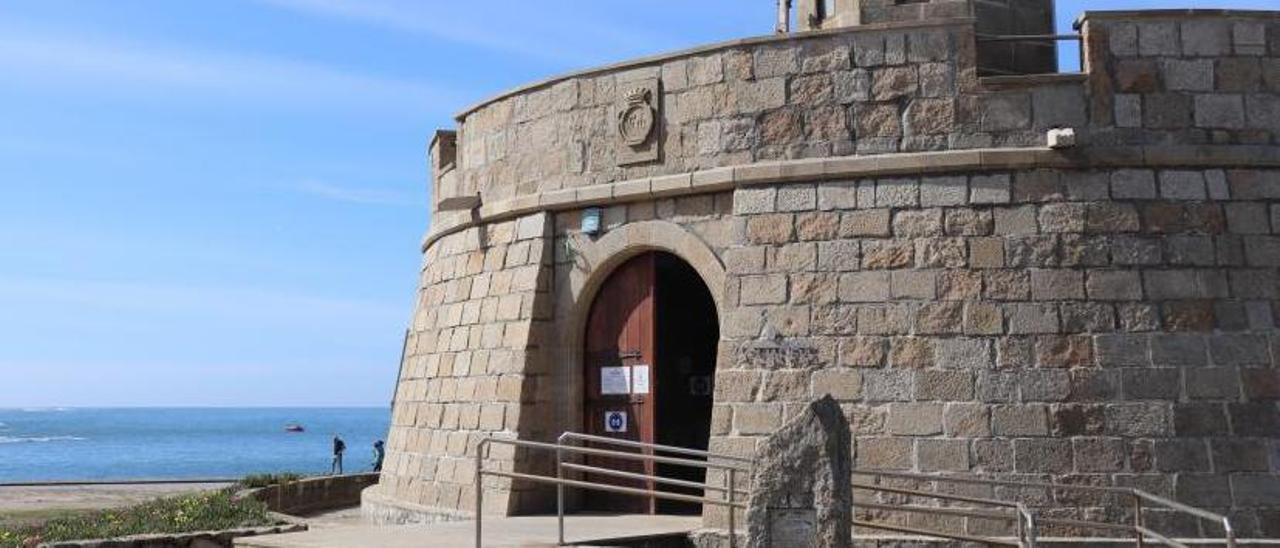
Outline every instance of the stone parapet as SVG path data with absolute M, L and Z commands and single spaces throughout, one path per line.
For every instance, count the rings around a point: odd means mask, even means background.
M 974 19 L 943 19 L 866 25 L 858 27 L 738 41 L 591 70 L 543 82 L 497 97 L 459 115 L 458 166 L 451 174 L 450 192 L 480 196 L 485 204 L 610 183 L 690 173 L 720 167 L 798 158 L 860 156 L 889 153 L 1043 145 L 1048 128 L 1076 127 L 1085 147 L 1226 144 L 1270 145 L 1276 133 L 1274 63 L 1276 12 L 1159 12 L 1141 19 L 1149 34 L 1165 28 L 1175 41 L 1165 45 L 1152 35 L 1139 44 L 1136 23 L 1101 12 L 1090 12 L 1080 22 L 1086 51 L 1085 73 L 1077 77 L 1011 77 L 978 80 Z M 650 78 L 660 82 L 655 99 L 658 161 L 620 166 L 617 131 L 613 123 L 628 86 Z
M 1124 144 L 1190 145 L 1203 144 L 1276 145 L 1280 136 L 1280 13 L 1221 10 L 1161 10 L 1148 12 L 1087 12 L 1077 24 L 1084 35 L 1086 71 L 1090 74 L 1089 86 L 1091 138 L 1096 147 Z

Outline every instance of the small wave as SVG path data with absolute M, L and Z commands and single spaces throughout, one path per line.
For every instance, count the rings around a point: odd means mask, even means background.
M 17 443 L 37 443 L 63 441 L 84 441 L 86 438 L 74 436 L 40 436 L 22 437 L 0 436 L 0 444 Z
M 71 410 L 65 407 L 29 407 L 20 409 L 20 411 L 27 413 L 52 412 L 66 412 Z

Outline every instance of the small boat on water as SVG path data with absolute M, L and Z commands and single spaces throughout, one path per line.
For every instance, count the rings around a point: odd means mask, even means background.
M 296 423 L 290 423 L 285 426 L 285 431 L 292 433 L 298 433 L 305 432 L 305 428 L 301 425 Z

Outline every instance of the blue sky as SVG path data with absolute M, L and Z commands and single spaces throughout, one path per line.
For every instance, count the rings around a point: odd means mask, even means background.
M 385 405 L 395 379 L 403 330 L 411 313 L 419 260 L 418 242 L 427 225 L 425 141 L 462 107 L 515 85 L 570 70 L 714 41 L 767 33 L 772 28 L 773 0 L 507 1 L 299 0 L 116 1 L 12 0 L 0 2 L 0 235 L 0 407 L 142 405 Z M 1058 0 L 1063 28 L 1084 8 L 1183 7 L 1165 2 Z M 1266 8 L 1269 0 L 1196 2 L 1197 7 Z

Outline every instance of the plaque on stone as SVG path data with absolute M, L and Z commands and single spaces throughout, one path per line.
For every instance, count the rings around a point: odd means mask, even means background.
M 818 349 L 810 342 L 800 339 L 790 339 L 779 337 L 761 337 L 763 338 L 742 343 L 735 351 L 735 361 L 746 368 L 769 369 L 810 369 L 823 366 Z
M 660 80 L 656 78 L 644 79 L 618 83 L 618 91 L 621 96 L 617 99 L 614 111 L 614 126 L 617 139 L 617 162 L 619 166 L 654 161 L 660 159 L 662 125 L 661 108 L 661 91 Z
M 771 508 L 768 513 L 769 517 L 769 536 L 773 546 L 781 547 L 808 548 L 819 548 L 816 544 L 817 514 L 816 509 L 810 508 L 800 509 L 778 508 Z

